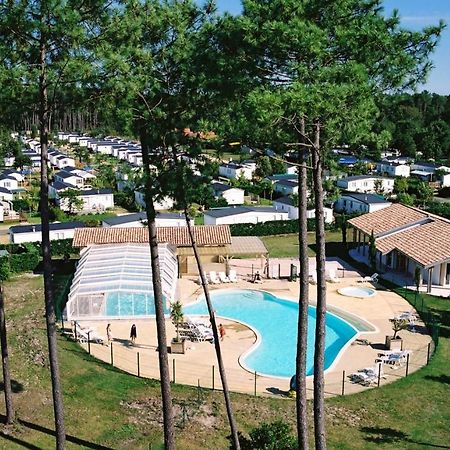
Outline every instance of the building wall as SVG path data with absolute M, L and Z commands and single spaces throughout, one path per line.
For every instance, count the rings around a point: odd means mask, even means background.
M 366 204 L 350 197 L 343 196 L 339 198 L 335 204 L 335 210 L 340 212 L 353 213 L 364 213 L 376 211 L 384 208 L 390 206 L 390 202 L 382 203 Z
M 288 217 L 291 221 L 292 220 L 298 219 L 299 211 L 298 212 L 298 207 L 292 206 L 294 205 L 289 205 L 282 203 L 280 203 L 275 200 L 274 202 L 273 200 L 273 206 L 278 210 L 284 212 L 288 212 Z
M 276 192 L 286 195 L 298 194 L 298 186 L 290 186 L 280 185 L 279 183 L 275 183 L 274 186 L 274 192 Z
M 356 192 L 375 193 L 375 183 L 378 179 L 382 181 L 382 188 L 384 192 L 389 193 L 393 191 L 394 183 L 394 179 L 382 178 L 370 178 L 358 180 L 349 180 L 344 178 L 337 181 L 337 186 L 352 192 Z
M 399 165 L 391 165 L 381 163 L 377 165 L 377 172 L 378 172 L 383 175 L 386 174 L 393 177 L 398 176 L 409 177 L 410 175 L 410 166 L 405 164 Z
M 42 242 L 42 233 L 37 231 L 33 232 L 13 234 L 10 235 L 10 241 L 13 243 L 38 242 Z M 66 229 L 64 230 L 59 230 L 55 231 L 51 230 L 49 234 L 50 240 L 73 239 L 74 235 L 75 229 Z
M 156 211 L 164 210 L 168 210 L 172 208 L 174 204 L 174 202 L 171 198 L 167 197 L 166 196 L 163 200 L 154 203 L 154 207 Z M 139 191 L 134 192 L 135 196 L 135 200 L 136 204 L 142 208 L 145 208 L 145 197 L 143 192 Z
M 15 179 L 11 179 L 7 178 L 9 179 L 0 179 L 0 187 L 3 187 L 7 189 L 17 189 L 18 187 L 18 181 Z
M 217 218 L 204 214 L 204 224 L 207 225 L 233 224 L 242 223 L 256 223 L 279 220 L 288 220 L 288 212 L 265 213 L 261 212 L 257 213 L 250 212 L 246 213 Z
M 450 174 L 446 174 L 441 176 L 442 184 L 443 188 L 444 187 L 450 186 Z
M 223 191 L 221 196 L 226 200 L 229 205 L 242 205 L 244 202 L 244 191 L 241 189 L 230 189 L 226 191 Z

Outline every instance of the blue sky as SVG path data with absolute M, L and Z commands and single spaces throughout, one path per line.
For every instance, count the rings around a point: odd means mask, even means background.
M 450 95 L 450 0 L 385 0 L 384 3 L 386 13 L 390 13 L 394 9 L 398 9 L 402 20 L 402 25 L 408 28 L 417 30 L 429 25 L 437 24 L 441 18 L 448 24 L 441 37 L 438 47 L 432 57 L 434 68 L 430 74 L 427 83 L 419 88 L 419 90 L 425 90 L 445 95 Z M 221 11 L 227 11 L 233 14 L 238 14 L 241 10 L 241 0 L 216 0 L 217 5 Z

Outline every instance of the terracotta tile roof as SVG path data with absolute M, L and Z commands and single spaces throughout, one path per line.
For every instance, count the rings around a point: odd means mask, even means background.
M 407 230 L 383 237 L 376 240 L 376 247 L 384 254 L 396 249 L 402 253 L 413 259 L 421 265 L 425 267 L 440 263 L 450 259 L 450 222 L 432 217 L 429 222 L 407 229 Z
M 351 219 L 348 222 L 356 228 L 370 235 L 373 230 L 375 236 L 385 233 L 389 231 L 401 228 L 427 218 L 428 214 L 420 210 L 400 204 L 392 204 L 389 207 Z
M 89 245 L 96 244 L 127 243 L 148 243 L 148 229 L 143 227 L 135 228 L 84 228 L 75 230 L 73 245 L 75 247 L 85 247 Z M 204 225 L 194 227 L 194 233 L 198 246 L 205 246 L 209 245 L 213 246 L 231 244 L 231 233 L 228 225 Z M 178 246 L 189 246 L 191 243 L 187 227 L 157 227 L 157 237 L 158 243 L 168 243 Z

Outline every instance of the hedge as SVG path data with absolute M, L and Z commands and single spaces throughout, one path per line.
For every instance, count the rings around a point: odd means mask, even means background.
M 268 222 L 252 224 L 253 223 L 231 224 L 230 226 L 231 236 L 264 236 L 271 235 L 292 234 L 299 233 L 298 220 L 288 220 L 284 221 L 269 221 Z M 307 225 L 308 231 L 315 231 L 315 219 L 311 219 L 307 219 Z M 335 224 L 325 224 L 325 229 L 332 230 L 336 229 Z
M 18 253 L 10 255 L 9 260 L 10 268 L 11 272 L 18 273 L 28 271 L 34 271 L 41 261 L 41 257 L 38 251 L 31 251 L 33 252 Z

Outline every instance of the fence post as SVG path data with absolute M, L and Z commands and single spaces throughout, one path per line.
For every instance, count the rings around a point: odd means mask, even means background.
M 380 362 L 378 367 L 378 377 L 377 384 L 378 382 L 378 387 L 380 387 L 381 377 L 382 364 L 384 363 Z
M 197 392 L 197 403 L 199 404 L 201 403 L 200 392 L 200 379 L 198 379 Z
M 137 376 L 140 377 L 140 354 L 141 353 L 137 352 Z
M 342 387 L 341 394 L 342 396 L 345 395 L 345 370 L 343 370 L 342 379 Z
M 429 364 L 430 356 L 430 352 L 431 342 L 428 343 L 427 352 L 427 365 Z
M 110 362 L 112 366 L 114 365 L 113 362 L 114 364 L 113 355 L 113 342 L 111 342 L 110 355 Z
M 87 332 L 88 338 L 88 353 L 91 354 L 90 345 L 90 335 L 91 331 L 89 331 Z
M 63 333 L 64 331 L 64 319 L 62 315 L 61 317 L 61 328 Z
M 281 264 L 278 264 L 278 279 L 281 279 Z
M 177 382 L 176 381 L 176 366 L 175 359 L 173 359 L 173 383 Z
M 214 392 L 215 388 L 215 367 L 213 364 L 212 369 L 212 389 Z
M 409 376 L 408 375 L 409 369 L 409 363 L 410 355 L 408 352 L 407 357 L 406 366 L 406 370 L 405 377 Z
M 79 340 L 78 339 L 77 334 L 77 330 L 76 321 L 74 327 L 74 331 L 75 341 Z
M 257 373 L 255 370 L 254 375 L 254 396 L 258 395 L 257 394 Z

